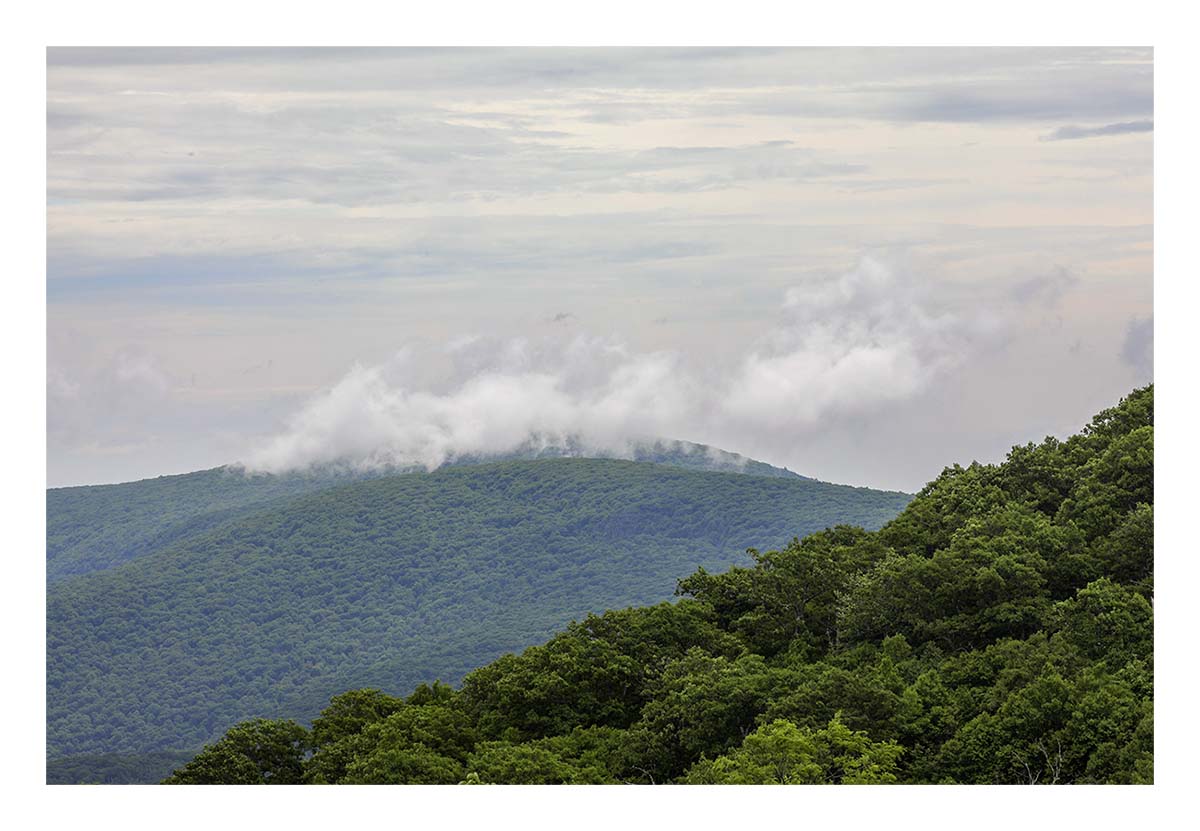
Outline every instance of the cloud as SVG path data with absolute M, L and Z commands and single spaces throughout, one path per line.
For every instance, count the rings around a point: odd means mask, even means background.
M 512 359 L 523 350 L 518 342 L 501 351 L 498 365 L 465 380 L 443 393 L 410 387 L 404 380 L 403 365 L 355 366 L 343 379 L 293 417 L 285 431 L 245 460 L 248 468 L 275 472 L 324 464 L 345 464 L 358 468 L 417 465 L 432 469 L 454 458 L 505 453 L 526 446 L 560 446 L 577 439 L 589 447 L 620 451 L 634 441 L 654 438 L 663 427 L 690 408 L 684 379 L 677 375 L 671 355 L 646 355 L 624 359 L 594 379 L 571 374 L 570 360 L 555 367 L 521 368 Z M 567 352 L 586 350 L 591 345 L 578 341 L 566 345 Z M 603 358 L 602 352 L 588 351 L 594 358 Z
M 1153 315 L 1146 318 L 1130 318 L 1120 352 L 1121 359 L 1136 372 L 1140 380 L 1148 381 L 1153 379 Z
M 788 290 L 777 325 L 724 367 L 691 366 L 682 352 L 635 353 L 617 340 L 579 335 L 569 340 L 461 338 L 441 353 L 442 368 L 433 356 L 406 349 L 382 366 L 359 366 L 293 416 L 283 431 L 245 458 L 247 468 L 276 472 L 331 463 L 363 468 L 416 465 L 431 469 L 456 458 L 505 454 L 525 447 L 578 445 L 628 455 L 639 442 L 681 438 L 725 446 L 760 446 L 754 437 L 767 432 L 783 441 L 818 428 L 824 419 L 866 413 L 912 397 L 1002 330 L 998 317 L 940 309 L 936 297 L 908 275 L 869 258 L 839 277 Z
M 871 259 L 864 259 L 856 268 L 836 280 L 787 291 L 785 302 L 786 325 L 779 327 L 743 359 L 724 403 L 724 410 L 747 428 L 766 427 L 775 430 L 810 430 L 831 416 L 856 414 L 914 396 L 940 374 L 961 361 L 976 346 L 1000 333 L 1000 319 L 939 309 L 934 298 L 912 277 Z
M 182 76 L 178 86 L 206 83 L 193 68 L 204 64 L 209 73 L 243 77 L 258 89 L 294 90 L 296 77 L 308 74 L 319 88 L 343 91 L 365 89 L 419 89 L 438 92 L 458 88 L 514 88 L 522 91 L 576 87 L 606 90 L 638 91 L 658 86 L 685 91 L 717 85 L 727 88 L 849 86 L 878 75 L 904 90 L 920 82 L 945 84 L 946 77 L 975 82 L 1053 76 L 1060 85 L 1086 74 L 1103 79 L 1136 73 L 1152 60 L 1151 49 L 1075 48 L 937 48 L 695 48 L 472 48 L 134 47 L 52 47 L 47 50 L 48 71 L 66 75 L 103 72 L 143 78 L 149 68 L 157 76 Z
M 71 372 L 51 362 L 48 368 L 47 399 L 47 427 L 49 441 L 93 445 L 99 441 L 128 446 L 139 444 L 154 432 L 155 420 L 162 415 L 172 384 L 171 380 L 153 356 L 142 349 L 123 348 L 87 372 Z
M 1017 281 L 1010 289 L 1010 297 L 1020 305 L 1035 305 L 1045 308 L 1054 307 L 1060 302 L 1064 294 L 1079 283 L 1079 279 L 1065 267 L 1060 266 L 1047 273 L 1039 274 Z
M 747 257 L 759 226 L 768 222 L 846 224 L 886 229 L 898 215 L 892 205 L 910 188 L 932 188 L 904 217 L 959 220 L 961 200 L 1019 202 L 1019 197 L 989 188 L 976 163 L 935 149 L 881 153 L 872 132 L 914 122 L 967 124 L 1132 122 L 1152 116 L 1152 53 L 1148 50 L 1006 49 L 70 49 L 48 51 L 47 118 L 48 275 L 58 298 L 88 294 L 101 284 L 131 297 L 148 287 L 219 286 L 286 275 L 311 285 L 328 275 L 398 277 L 560 268 L 558 260 L 663 261 L 714 254 L 711 232 L 642 222 L 650 214 L 748 213 L 729 249 Z M 552 239 L 514 240 L 493 233 L 496 217 L 524 217 L 531 235 L 569 216 L 579 226 Z M 592 245 L 618 215 L 627 227 Z M 443 231 L 456 218 L 477 226 Z M 1040 186 L 1024 198 L 1050 199 Z M 605 119 L 629 127 L 596 129 Z M 1003 177 L 1007 189 L 1021 177 Z
M 1123 122 L 1091 127 L 1072 125 L 1063 126 L 1046 135 L 1041 137 L 1041 141 L 1058 141 L 1148 132 L 1153 132 L 1153 120 Z

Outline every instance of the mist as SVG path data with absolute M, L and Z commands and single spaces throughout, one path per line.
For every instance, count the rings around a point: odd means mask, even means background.
M 947 309 L 911 275 L 874 259 L 865 258 L 837 279 L 786 290 L 775 321 L 759 337 L 718 365 L 703 365 L 682 349 L 638 353 L 613 337 L 579 333 L 531 339 L 463 335 L 437 347 L 403 347 L 385 364 L 353 366 L 339 381 L 307 402 L 274 436 L 241 461 L 247 470 L 278 473 L 334 464 L 360 469 L 418 466 L 430 470 L 457 458 L 501 455 L 528 448 L 576 446 L 583 450 L 627 457 L 640 445 L 662 439 L 693 441 L 736 452 L 759 452 L 777 441 L 780 451 L 798 435 L 818 429 L 827 419 L 866 414 L 915 396 L 982 346 L 1003 336 L 1006 325 L 1002 311 L 964 313 Z

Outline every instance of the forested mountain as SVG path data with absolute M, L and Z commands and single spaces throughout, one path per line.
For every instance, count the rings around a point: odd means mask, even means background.
M 105 754 L 84 754 L 47 760 L 46 784 L 146 784 L 160 780 L 192 757 L 193 753 L 181 751 L 151 751 L 146 753 L 130 754 L 109 753 Z
M 1012 448 L 1004 464 L 948 467 L 894 519 L 875 532 L 844 526 L 814 533 L 775 550 L 751 552 L 752 563 L 717 574 L 703 567 L 678 583 L 680 601 L 589 615 L 540 645 L 501 658 L 468 674 L 460 687 L 422 686 L 404 697 L 367 688 L 339 694 L 307 728 L 290 720 L 256 719 L 239 724 L 168 778 L 168 783 L 601 783 L 1150 783 L 1153 778 L 1153 388 L 1148 386 L 1097 416 L 1078 436 Z
M 280 476 L 248 475 L 233 467 L 218 468 L 121 484 L 59 488 L 47 490 L 47 581 L 51 585 L 67 578 L 111 568 L 260 508 L 263 504 L 322 489 L 364 477 L 344 472 L 325 471 Z
M 235 465 L 121 484 L 57 488 L 47 491 L 47 578 L 50 585 L 70 576 L 108 569 L 179 540 L 262 508 L 264 504 L 342 484 L 398 474 L 419 472 L 419 468 L 361 471 L 347 465 L 330 465 L 318 469 L 280 475 L 248 474 Z M 690 469 L 745 473 L 749 475 L 806 478 L 792 472 L 708 446 L 681 441 L 656 440 L 629 448 L 630 459 Z M 590 453 L 581 442 L 571 441 L 561 445 L 529 446 L 500 457 L 458 457 L 448 464 L 456 466 L 525 459 L 587 457 Z
M 509 651 L 542 641 L 566 621 L 610 608 L 669 599 L 678 578 L 699 568 L 724 569 L 749 545 L 766 546 L 841 522 L 877 527 L 900 511 L 912 496 L 822 483 L 796 476 L 752 476 L 615 460 L 563 458 L 461 466 L 340 484 L 287 496 L 285 483 L 250 510 L 242 485 L 228 470 L 150 481 L 97 498 L 117 516 L 118 530 L 98 528 L 92 539 L 141 539 L 147 547 L 131 559 L 57 581 L 48 591 L 48 747 L 51 756 L 194 749 L 250 715 L 304 719 L 340 690 L 363 685 L 402 689 L 437 680 L 457 683 L 467 671 Z M 221 519 L 189 512 L 188 486 L 227 495 Z M 131 500 L 145 490 L 155 509 L 130 508 L 149 515 L 142 525 L 120 512 L 122 493 Z M 195 533 L 154 531 L 155 511 L 175 523 L 197 522 Z M 76 562 L 95 562 L 104 546 L 83 539 L 74 550 L 98 546 Z M 164 534 L 169 544 L 152 547 L 153 533 Z M 175 492 L 154 494 L 156 481 Z M 78 770 L 67 760 L 57 770 Z

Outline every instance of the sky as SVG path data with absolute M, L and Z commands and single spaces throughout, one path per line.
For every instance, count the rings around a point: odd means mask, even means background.
M 650 436 L 711 444 L 829 481 L 915 491 L 949 464 L 1000 460 L 1012 445 L 1071 433 L 1153 374 L 1153 55 L 1150 49 L 64 49 L 47 52 L 47 465 L 49 486 L 124 481 L 239 462 L 254 470 L 283 471 L 329 462 L 425 464 L 575 436 L 609 452 Z

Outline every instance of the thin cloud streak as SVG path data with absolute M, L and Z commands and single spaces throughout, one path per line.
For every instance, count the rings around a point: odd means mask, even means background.
M 1060 127 L 1051 133 L 1041 137 L 1041 141 L 1053 141 L 1070 140 L 1151 132 L 1153 131 L 1153 121 L 1145 121 L 1123 122 L 1091 127 L 1072 125 Z

